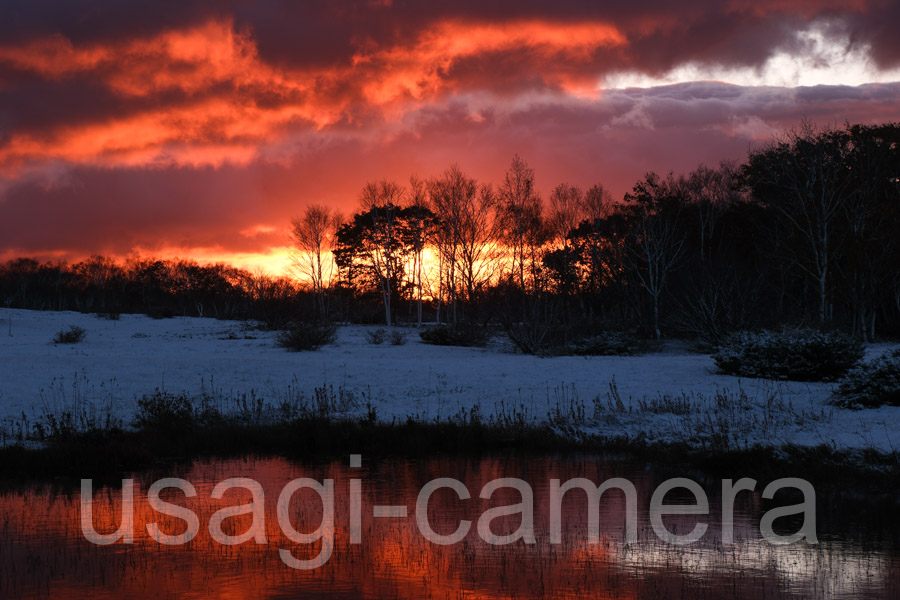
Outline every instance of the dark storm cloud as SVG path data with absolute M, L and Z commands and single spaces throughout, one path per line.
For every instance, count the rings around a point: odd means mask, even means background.
M 335 3 L 319 1 L 291 2 L 281 0 L 201 2 L 194 0 L 133 0 L 129 2 L 98 1 L 32 0 L 5 7 L 0 26 L 0 39 L 15 43 L 58 33 L 76 44 L 104 43 L 151 36 L 162 31 L 186 28 L 213 19 L 233 18 L 236 30 L 252 30 L 263 60 L 298 65 L 342 63 L 351 58 L 360 47 L 409 45 L 438 21 L 501 22 L 529 19 L 547 22 L 605 22 L 626 34 L 631 46 L 616 65 L 651 71 L 663 70 L 686 60 L 700 60 L 729 65 L 754 65 L 765 59 L 774 49 L 796 45 L 795 30 L 816 20 L 845 22 L 857 43 L 871 43 L 875 59 L 889 63 L 900 58 L 900 44 L 893 28 L 900 18 L 898 4 L 885 0 L 776 1 L 720 0 L 601 2 L 520 0 L 491 2 L 475 1 L 432 3 L 414 1 L 376 2 L 356 1 Z

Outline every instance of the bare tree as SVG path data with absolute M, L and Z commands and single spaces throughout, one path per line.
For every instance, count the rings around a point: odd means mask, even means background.
M 722 161 L 718 168 L 711 168 L 701 164 L 686 177 L 681 178 L 679 182 L 688 202 L 693 205 L 697 219 L 699 254 L 702 263 L 709 261 L 712 252 L 711 243 L 719 218 L 737 202 L 743 198 L 737 183 L 739 172 L 734 162 Z
M 589 188 L 584 195 L 583 202 L 583 209 L 584 217 L 592 222 L 602 219 L 608 216 L 613 209 L 614 203 L 612 196 L 603 184 L 598 183 Z
M 566 183 L 560 183 L 553 191 L 550 196 L 550 214 L 548 218 L 548 229 L 553 241 L 560 245 L 566 246 L 566 236 L 579 225 L 586 215 L 584 194 L 580 188 Z
M 438 247 L 441 253 L 441 262 L 446 274 L 441 280 L 447 282 L 450 316 L 455 324 L 457 320 L 457 300 L 461 295 L 468 304 L 474 302 L 480 289 L 491 280 L 496 269 L 497 247 L 495 240 L 495 225 L 498 202 L 490 185 L 479 186 L 476 180 L 465 176 L 457 165 L 452 165 L 442 176 L 431 181 L 429 186 L 432 206 L 440 221 L 438 232 Z
M 307 205 L 301 217 L 291 219 L 291 239 L 293 247 L 292 261 L 295 271 L 302 277 L 309 281 L 316 298 L 320 317 L 324 318 L 326 314 L 325 292 L 329 285 L 333 269 L 333 261 L 330 254 L 333 236 L 340 225 L 342 219 L 339 213 L 324 205 Z
M 497 259 L 499 252 L 496 241 L 496 229 L 498 202 L 492 188 L 488 183 L 479 187 L 478 197 L 467 204 L 463 213 L 460 229 L 460 264 L 461 278 L 467 302 L 475 302 L 478 294 L 493 278 L 496 272 L 498 263 Z
M 684 238 L 678 230 L 678 208 L 681 200 L 675 195 L 671 178 L 663 183 L 655 173 L 648 173 L 644 180 L 635 185 L 633 191 L 626 195 L 629 216 L 632 221 L 624 259 L 651 298 L 653 331 L 657 339 L 661 338 L 660 321 L 660 301 L 669 276 L 681 257 L 684 245 Z
M 534 172 L 522 158 L 515 155 L 499 189 L 501 226 L 504 242 L 512 253 L 512 261 L 511 270 L 515 279 L 517 273 L 518 283 L 522 290 L 526 290 L 526 271 L 529 272 L 533 286 L 537 286 L 536 276 L 537 254 L 543 243 L 545 235 L 542 218 L 542 205 L 541 200 L 534 187 Z
M 739 203 L 746 200 L 746 188 L 741 183 L 739 170 L 735 163 L 723 160 L 718 167 L 711 168 L 701 164 L 686 176 L 680 176 L 674 183 L 674 190 L 683 196 L 685 217 L 682 222 L 692 242 L 689 246 L 692 267 L 681 280 L 682 288 L 675 302 L 680 308 L 679 328 L 683 331 L 698 334 L 708 342 L 716 343 L 723 337 L 746 322 L 754 288 L 759 286 L 759 281 L 752 283 L 737 276 L 732 255 L 728 255 L 734 237 L 727 232 L 728 222 L 724 220 Z M 774 245 L 778 243 L 776 231 L 768 230 Z
M 439 247 L 442 254 L 442 265 L 444 269 L 442 277 L 448 297 L 448 309 L 450 317 L 455 324 L 457 320 L 457 299 L 459 291 L 458 279 L 459 273 L 459 257 L 466 211 L 473 202 L 477 194 L 477 181 L 464 175 L 458 165 L 454 164 L 440 177 L 433 179 L 429 182 L 429 191 L 434 212 L 439 216 L 441 223 L 438 231 Z
M 811 276 L 816 283 L 818 294 L 818 323 L 824 325 L 828 317 L 828 286 L 835 248 L 838 244 L 836 223 L 853 193 L 844 159 L 847 152 L 847 137 L 833 131 L 820 131 L 805 121 L 799 130 L 790 130 L 772 145 L 751 153 L 747 169 L 756 192 L 759 197 L 782 216 L 802 241 L 802 255 L 797 257 L 797 265 Z

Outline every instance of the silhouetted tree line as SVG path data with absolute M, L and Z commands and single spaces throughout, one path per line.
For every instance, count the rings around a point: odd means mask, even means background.
M 306 318 L 394 324 L 437 321 L 463 327 L 492 324 L 503 327 L 520 347 L 529 351 L 609 329 L 637 329 L 646 337 L 687 336 L 715 342 L 734 330 L 804 325 L 843 329 L 864 340 L 900 334 L 900 124 L 817 129 L 806 123 L 753 151 L 743 164 L 725 162 L 681 175 L 648 173 L 617 203 L 600 183 L 585 190 L 562 182 L 545 202 L 536 191 L 534 171 L 517 155 L 498 185 L 475 181 L 455 165 L 429 180 L 413 177 L 405 187 L 394 181 L 371 182 L 361 190 L 359 212 L 346 219 L 326 206 L 310 205 L 291 225 L 297 278 L 272 278 L 221 265 L 204 266 L 188 261 L 131 261 L 121 265 L 100 256 L 70 266 L 17 259 L 0 267 L 0 300 L 8 306 L 59 310 L 143 312 L 261 320 L 274 326 Z
M 745 164 L 724 162 L 715 167 L 702 166 L 685 175 L 647 173 L 619 203 L 599 183 L 586 191 L 565 183 L 556 186 L 545 203 L 536 192 L 534 171 L 516 155 L 499 185 L 482 183 L 465 175 L 456 165 L 426 182 L 413 177 L 408 188 L 391 181 L 370 182 L 361 193 L 361 210 L 345 223 L 334 222 L 330 244 L 337 266 L 330 288 L 353 300 L 357 312 L 375 319 L 376 305 L 385 312 L 382 321 L 432 319 L 452 324 L 493 322 L 505 327 L 523 348 L 563 342 L 595 330 L 633 328 L 652 338 L 667 334 L 697 337 L 714 342 L 733 330 L 805 325 L 846 330 L 863 339 L 900 333 L 900 128 L 896 124 L 817 129 L 807 122 L 750 153 Z
M 313 309 L 313 295 L 289 278 L 255 274 L 223 264 L 201 265 L 193 261 L 177 260 L 135 260 L 119 263 L 108 257 L 95 256 L 87 260 L 71 264 L 65 262 L 43 263 L 27 258 L 11 260 L 0 266 L 0 300 L 5 306 L 38 310 L 68 310 L 99 313 L 112 316 L 122 313 L 145 313 L 155 317 L 192 316 L 226 319 L 254 319 L 272 327 L 280 327 Z

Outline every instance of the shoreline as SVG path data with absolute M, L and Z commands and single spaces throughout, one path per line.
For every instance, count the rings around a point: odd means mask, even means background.
M 900 485 L 900 455 L 872 450 L 836 450 L 823 445 L 815 447 L 789 445 L 730 448 L 693 447 L 683 444 L 596 436 L 574 437 L 548 425 L 505 426 L 479 422 L 370 421 L 364 419 L 342 420 L 311 418 L 261 425 L 223 421 L 217 424 L 184 425 L 165 430 L 153 426 L 85 432 L 48 440 L 40 444 L 12 444 L 0 449 L 0 483 L 3 487 L 47 483 L 77 485 L 81 477 L 112 481 L 124 475 L 162 472 L 188 465 L 195 460 L 242 457 L 278 457 L 299 461 L 314 461 L 345 458 L 348 454 L 362 454 L 371 458 L 418 458 L 438 455 L 467 457 L 503 454 L 527 455 L 590 455 L 648 464 L 686 476 L 692 473 L 733 478 L 773 479 L 779 477 L 801 477 L 826 490 L 853 489 L 891 496 Z

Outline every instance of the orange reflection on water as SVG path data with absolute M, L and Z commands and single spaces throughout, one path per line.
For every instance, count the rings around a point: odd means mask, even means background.
M 164 533 L 180 534 L 185 522 L 156 513 L 147 502 L 147 490 L 156 477 L 137 480 L 134 498 L 134 543 L 94 546 L 81 533 L 78 492 L 43 489 L 8 492 L 0 496 L 0 598 L 277 598 L 281 597 L 392 598 L 638 598 L 663 596 L 719 598 L 744 597 L 891 597 L 897 592 L 898 556 L 839 544 L 775 548 L 760 541 L 755 525 L 760 510 L 755 496 L 748 495 L 737 507 L 736 545 L 724 549 L 719 542 L 715 490 L 710 487 L 710 531 L 701 543 L 686 547 L 667 546 L 655 538 L 647 522 L 648 499 L 661 480 L 642 468 L 582 457 L 565 459 L 492 457 L 483 459 L 446 458 L 378 461 L 353 470 L 344 462 L 300 466 L 279 458 L 198 462 L 181 472 L 163 475 L 180 477 L 194 484 L 198 496 L 189 499 L 175 489 L 161 494 L 166 501 L 189 508 L 199 516 L 200 532 L 185 546 L 162 546 L 147 534 L 146 523 L 157 522 Z M 276 502 L 285 484 L 298 477 L 335 480 L 334 553 L 325 565 L 309 572 L 291 569 L 280 560 L 278 549 L 288 549 L 296 559 L 313 558 L 322 545 L 299 545 L 286 538 L 276 518 Z M 549 544 L 549 479 L 584 477 L 598 484 L 615 476 L 632 480 L 638 492 L 638 543 L 624 546 L 624 499 L 619 491 L 605 494 L 600 505 L 600 543 L 591 543 L 587 531 L 587 503 L 583 494 L 572 493 L 563 501 L 562 544 Z M 528 481 L 534 492 L 535 544 L 488 545 L 476 534 L 476 522 L 485 509 L 519 503 L 518 491 L 500 490 L 488 501 L 477 497 L 485 482 L 502 477 L 517 477 Z M 206 526 L 215 510 L 251 501 L 249 490 L 231 489 L 221 501 L 209 498 L 215 484 L 230 477 L 248 477 L 260 482 L 266 498 L 262 533 L 267 542 L 225 546 L 213 540 Z M 466 484 L 472 498 L 460 501 L 452 490 L 435 491 L 428 506 L 429 524 L 443 535 L 452 532 L 463 518 L 473 522 L 469 533 L 460 544 L 441 546 L 428 541 L 416 528 L 415 500 L 423 484 L 440 477 L 452 477 Z M 103 534 L 118 529 L 121 512 L 121 488 L 94 489 L 94 527 Z M 322 519 L 321 499 L 310 490 L 302 490 L 291 501 L 292 525 L 301 532 L 315 531 Z M 360 545 L 349 543 L 349 481 L 361 480 L 363 509 Z M 406 505 L 407 518 L 373 518 L 372 505 Z M 251 528 L 250 514 L 224 520 L 223 531 L 236 536 Z M 492 521 L 494 534 L 507 534 L 519 527 L 518 515 Z M 667 523 L 681 531 L 690 530 L 696 517 L 683 516 Z

